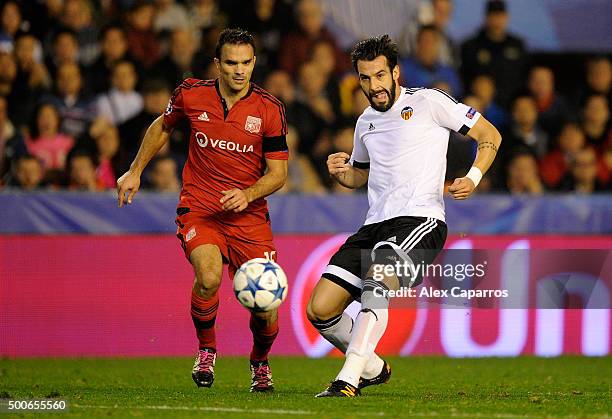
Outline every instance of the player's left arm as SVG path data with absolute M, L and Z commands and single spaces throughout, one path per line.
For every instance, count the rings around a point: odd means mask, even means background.
M 462 200 L 468 198 L 473 192 L 483 176 L 491 166 L 496 156 L 502 140 L 500 133 L 492 124 L 481 115 L 474 125 L 473 125 L 466 134 L 478 142 L 476 158 L 471 168 L 466 176 L 454 180 L 453 184 L 449 186 L 448 190 L 451 196 L 457 200 Z
M 225 211 L 240 212 L 247 208 L 249 203 L 269 195 L 280 189 L 284 185 L 287 178 L 288 168 L 288 164 L 287 160 L 278 160 L 265 158 L 268 170 L 258 181 L 249 187 L 242 190 L 236 188 L 228 191 L 221 191 L 224 195 L 220 201 Z

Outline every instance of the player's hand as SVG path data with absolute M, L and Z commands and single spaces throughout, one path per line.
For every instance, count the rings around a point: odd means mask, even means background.
M 247 194 L 242 190 L 235 188 L 230 190 L 224 191 L 220 191 L 225 195 L 219 200 L 222 206 L 225 211 L 232 211 L 236 213 L 240 212 L 247 208 L 249 201 Z
M 128 171 L 117 180 L 118 206 L 122 207 L 125 202 L 131 204 L 134 197 L 138 191 L 140 186 L 140 177 L 138 174 Z M 126 199 L 126 193 L 128 194 Z
M 453 183 L 448 189 L 449 193 L 454 199 L 459 200 L 463 200 L 467 198 L 472 194 L 475 189 L 475 185 L 471 179 L 467 177 L 460 178 L 456 178 Z
M 348 163 L 350 157 L 347 153 L 343 152 L 340 152 L 329 155 L 327 161 L 327 165 L 330 175 L 335 176 L 341 175 L 349 170 L 350 166 Z

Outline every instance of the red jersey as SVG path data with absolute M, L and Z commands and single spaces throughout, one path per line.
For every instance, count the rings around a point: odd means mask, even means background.
M 267 204 L 264 198 L 251 202 L 245 210 L 239 213 L 223 211 L 220 201 L 223 191 L 235 188 L 244 189 L 252 185 L 264 175 L 266 164 L 265 159 L 287 160 L 288 154 L 285 136 L 287 131 L 284 106 L 279 100 L 252 82 L 248 93 L 233 105 L 229 111 L 220 93 L 217 80 L 199 80 L 190 78 L 186 80 L 174 91 L 164 115 L 164 128 L 169 131 L 183 118 L 189 119 L 191 130 L 188 158 L 183 169 L 183 183 L 178 207 L 188 207 L 192 211 L 214 216 L 229 224 L 242 225 L 265 223 L 267 215 Z

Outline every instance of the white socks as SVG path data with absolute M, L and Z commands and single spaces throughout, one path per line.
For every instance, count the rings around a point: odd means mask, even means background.
M 311 322 L 323 337 L 331 343 L 342 352 L 346 354 L 351 338 L 351 333 L 353 330 L 353 319 L 345 312 L 340 315 L 325 321 L 313 321 Z M 366 360 L 365 364 L 362 368 L 361 376 L 364 378 L 373 378 L 380 374 L 384 364 L 384 362 L 373 350 Z
M 366 278 L 363 283 L 361 298 L 362 308 L 357 317 L 346 353 L 346 359 L 343 367 L 336 379 L 341 380 L 349 383 L 357 387 L 362 373 L 369 358 L 374 352 L 387 327 L 388 321 L 388 311 L 389 301 L 387 293 L 389 289 L 384 283 L 375 281 L 373 278 Z
M 365 378 L 372 378 L 381 372 L 383 365 L 383 361 L 374 352 L 378 343 L 383 335 L 386 329 L 388 321 L 388 309 L 366 309 L 361 311 L 358 316 L 356 321 L 349 345 L 346 352 L 346 359 L 343 367 L 336 379 L 347 382 L 357 387 L 361 376 Z M 377 366 L 376 373 L 369 376 L 365 374 L 366 365 L 373 355 L 381 361 Z

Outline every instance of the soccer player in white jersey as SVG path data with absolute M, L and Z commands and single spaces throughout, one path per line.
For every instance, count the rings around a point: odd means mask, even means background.
M 374 352 L 387 326 L 389 301 L 385 291 L 418 285 L 423 278 L 408 278 L 394 274 L 375 279 L 376 268 L 399 260 L 409 263 L 431 263 L 444 245 L 447 233 L 443 197 L 447 146 L 451 130 L 468 135 L 478 142 L 478 150 L 472 167 L 465 177 L 455 179 L 448 192 L 455 199 L 461 200 L 469 197 L 493 162 L 501 142 L 499 131 L 474 109 L 457 101 L 442 90 L 400 87 L 397 46 L 387 35 L 360 41 L 352 51 L 351 57 L 363 91 L 371 105 L 361 115 L 356 124 L 352 155 L 336 153 L 329 156 L 327 163 L 331 176 L 345 187 L 358 188 L 367 183 L 369 207 L 364 226 L 348 239 L 333 256 L 312 293 L 307 309 L 307 317 L 323 336 L 345 354 L 345 363 L 333 383 L 316 397 L 355 397 L 365 387 L 388 382 L 391 374 L 390 366 Z M 354 322 L 344 309 L 354 300 L 360 300 L 362 308 Z M 363 254 L 369 255 L 365 264 Z

